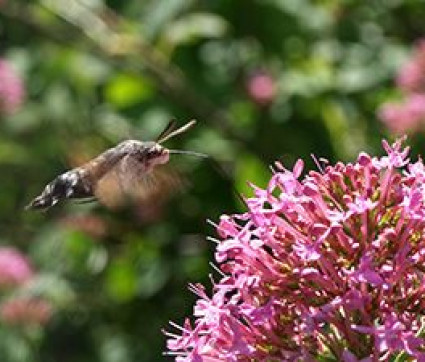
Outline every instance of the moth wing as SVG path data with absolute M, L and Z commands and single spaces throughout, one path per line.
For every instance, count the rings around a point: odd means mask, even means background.
M 174 169 L 167 165 L 159 165 L 149 172 L 142 174 L 135 180 L 130 189 L 132 198 L 138 201 L 144 202 L 147 201 L 158 201 L 166 199 L 172 194 L 182 189 L 184 185 L 183 179 Z
M 126 156 L 101 178 L 97 183 L 95 187 L 95 195 L 100 202 L 106 206 L 112 208 L 117 208 L 128 203 L 153 201 L 158 201 L 169 196 L 172 193 L 182 188 L 183 184 L 181 176 L 167 165 L 158 165 L 153 167 L 147 168 L 137 160 L 130 156 Z
M 94 194 L 98 201 L 106 206 L 110 208 L 116 208 L 120 206 L 124 203 L 125 199 L 125 195 L 117 168 L 113 167 L 111 170 L 104 174 L 96 183 L 94 190 Z

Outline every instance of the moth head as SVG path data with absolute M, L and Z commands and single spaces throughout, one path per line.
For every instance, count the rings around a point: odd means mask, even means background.
M 145 151 L 146 162 L 147 161 L 151 166 L 168 163 L 169 159 L 169 155 L 170 153 L 168 149 L 157 143 L 153 142 L 152 143 L 148 142 Z

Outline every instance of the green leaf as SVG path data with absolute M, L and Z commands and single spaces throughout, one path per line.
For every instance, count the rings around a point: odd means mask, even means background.
M 129 346 L 126 340 L 122 335 L 117 335 L 115 331 L 113 335 L 112 331 L 108 336 L 104 337 L 101 342 L 99 348 L 99 353 L 101 357 L 101 362 L 124 362 L 131 361 L 129 354 Z
M 163 38 L 171 44 L 178 45 L 190 42 L 202 38 L 217 38 L 221 37 L 226 33 L 228 26 L 227 22 L 222 18 L 216 15 L 208 13 L 193 13 L 168 25 Z
M 28 283 L 20 290 L 17 292 L 20 294 L 35 296 L 41 296 L 47 299 L 53 303 L 57 306 L 65 306 L 74 301 L 75 296 L 74 292 L 68 282 L 65 280 L 52 273 L 40 273 Z
M 119 108 L 126 108 L 142 102 L 150 98 L 154 92 L 153 85 L 145 78 L 139 75 L 131 74 L 119 74 L 110 80 L 104 91 L 104 95 L 107 101 Z
M 138 280 L 138 294 L 146 298 L 153 296 L 157 292 L 162 288 L 168 279 L 169 274 L 166 266 L 158 260 L 144 266 L 140 272 Z
M 151 1 L 147 9 L 146 14 L 143 19 L 143 23 L 146 35 L 149 39 L 155 36 L 164 29 L 164 26 L 190 6 L 194 1 L 192 0 L 168 0 L 166 1 Z
M 25 148 L 15 143 L 9 141 L 1 140 L 0 143 L 0 164 L 25 164 L 29 159 L 29 155 Z
M 270 177 L 270 172 L 265 164 L 253 155 L 249 154 L 238 155 L 238 160 L 236 166 L 235 177 L 235 181 L 236 187 L 238 191 L 245 195 L 252 195 L 252 189 L 249 183 L 250 183 L 263 188 L 267 186 L 268 181 Z
M 106 291 L 110 298 L 118 302 L 123 302 L 127 301 L 131 299 L 136 295 L 137 291 L 137 276 L 136 271 L 134 266 L 135 265 L 124 259 L 119 260 L 115 260 L 110 266 L 107 271 L 106 280 Z

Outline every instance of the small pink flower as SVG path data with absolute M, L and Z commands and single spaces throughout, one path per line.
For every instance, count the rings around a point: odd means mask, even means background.
M 425 39 L 419 41 L 410 59 L 400 70 L 396 80 L 397 85 L 404 95 L 403 100 L 397 103 L 389 102 L 383 104 L 378 111 L 378 116 L 391 132 L 401 135 L 401 134 L 418 132 L 424 129 L 425 121 Z
M 380 325 L 371 327 L 358 326 L 354 325 L 352 327 L 353 329 L 362 333 L 373 335 L 375 340 L 375 351 L 379 353 L 381 352 L 396 351 L 405 351 L 411 355 L 417 357 L 421 360 L 425 360 L 425 352 L 421 351 L 425 341 L 420 337 L 415 336 L 415 333 L 407 329 L 403 321 L 398 320 L 397 315 L 391 314 L 384 316 L 384 323 Z
M 379 111 L 379 117 L 389 130 L 396 134 L 412 133 L 424 128 L 425 122 L 425 94 L 410 94 L 403 102 L 397 103 L 385 103 Z
M 252 75 L 248 80 L 247 85 L 247 90 L 249 95 L 254 102 L 262 106 L 268 105 L 272 103 L 275 97 L 276 93 L 276 85 L 274 80 L 268 73 L 263 72 Z
M 398 86 L 403 90 L 407 92 L 425 92 L 425 40 L 418 41 L 418 43 L 411 58 L 409 60 L 401 69 L 397 77 L 396 81 Z
M 11 114 L 18 110 L 22 103 L 25 96 L 24 84 L 21 78 L 9 62 L 3 59 L 0 59 L 0 112 L 7 114 Z
M 212 360 L 233 361 L 313 361 L 324 359 L 347 362 L 389 360 L 403 352 L 411 359 L 425 361 L 425 339 L 421 336 L 425 314 L 425 167 L 422 161 L 410 162 L 408 148 L 403 148 L 401 139 L 392 145 L 384 141 L 385 157 L 372 157 L 362 151 L 355 163 L 320 164 L 320 172 L 311 171 L 302 177 L 303 162 L 299 161 L 291 172 L 278 163 L 266 189 L 254 187 L 254 196 L 246 200 L 247 213 L 222 217 L 217 231 L 221 240 L 217 243 L 215 255 L 221 274 L 219 281 L 214 281 L 211 294 L 199 285 L 191 285 L 190 289 L 199 297 L 194 308 L 194 322 L 186 321 L 183 327 L 171 324 L 178 329 L 178 333 L 167 332 L 169 354 L 176 356 L 176 360 L 190 362 Z
M 52 306 L 48 301 L 37 298 L 26 298 L 20 297 L 18 298 L 10 299 L 4 302 L 0 306 L 0 317 L 3 322 L 7 324 L 14 325 L 37 324 L 45 325 L 50 320 L 52 313 Z
M 16 249 L 11 247 L 0 247 L 0 287 L 8 287 L 20 285 L 26 282 L 33 277 L 34 273 L 27 258 Z
M 66 216 L 60 220 L 60 224 L 69 229 L 73 230 L 77 230 L 82 232 L 92 237 L 94 240 L 103 238 L 107 233 L 107 226 L 105 221 L 101 217 L 94 215 L 82 215 L 78 216 Z

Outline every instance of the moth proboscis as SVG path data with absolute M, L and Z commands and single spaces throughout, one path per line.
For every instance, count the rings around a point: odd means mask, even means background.
M 154 141 L 126 140 L 107 150 L 81 166 L 70 170 L 58 176 L 47 185 L 39 196 L 35 197 L 25 209 L 33 209 L 46 210 L 65 199 L 87 200 L 96 199 L 107 206 L 112 208 L 120 205 L 127 199 L 145 200 L 166 188 L 174 188 L 178 182 L 178 177 L 172 172 L 160 166 L 167 164 L 171 154 L 185 154 L 205 158 L 209 158 L 205 154 L 189 151 L 168 149 L 162 146 L 164 142 L 186 131 L 195 125 L 196 121 L 192 120 L 176 130 L 176 121 L 172 120 Z

